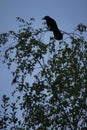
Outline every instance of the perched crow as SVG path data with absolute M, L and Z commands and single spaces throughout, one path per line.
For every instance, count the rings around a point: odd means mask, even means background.
M 64 39 L 63 38 L 63 35 L 60 30 L 59 30 L 55 21 L 55 20 L 48 16 L 46 16 L 42 19 L 45 20 L 46 20 L 47 25 L 51 32 L 52 30 L 55 38 L 55 39 L 60 40 Z

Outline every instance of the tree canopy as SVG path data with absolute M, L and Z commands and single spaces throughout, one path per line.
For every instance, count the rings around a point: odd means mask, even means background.
M 73 33 L 69 33 L 62 31 L 66 37 L 66 38 L 60 41 L 57 41 L 52 37 L 49 38 L 49 43 L 43 41 L 44 34 L 47 31 L 45 26 L 38 29 L 34 29 L 31 24 L 34 23 L 34 18 L 31 18 L 29 22 L 27 22 L 23 19 L 17 16 L 17 20 L 20 22 L 20 26 L 17 32 L 13 31 L 14 30 L 4 33 L 0 33 L 0 48 L 6 46 L 5 50 L 3 51 L 3 55 L 2 62 L 6 64 L 11 72 L 13 76 L 12 84 L 15 88 L 12 93 L 12 96 L 16 96 L 16 93 L 18 93 L 15 103 L 10 103 L 10 97 L 3 95 L 2 99 L 3 103 L 1 106 L 4 113 L 0 112 L 0 129 L 6 130 L 9 128 L 12 130 L 70 130 L 83 130 L 87 129 L 87 40 L 85 36 L 87 33 L 87 26 L 82 24 L 78 24 Z M 22 114 L 21 119 L 17 116 L 17 112 L 20 110 Z M 8 111 L 10 107 L 10 112 Z M 1 52 L 2 54 L 2 49 Z

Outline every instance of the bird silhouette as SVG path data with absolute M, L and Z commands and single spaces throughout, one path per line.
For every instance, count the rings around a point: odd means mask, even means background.
M 53 31 L 54 36 L 56 40 L 62 40 L 63 39 L 63 35 L 59 29 L 58 28 L 55 20 L 48 16 L 46 16 L 42 19 L 45 20 L 46 20 L 47 25 L 50 31 Z

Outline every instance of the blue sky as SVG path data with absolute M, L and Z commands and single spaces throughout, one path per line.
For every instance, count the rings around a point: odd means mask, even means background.
M 68 30 L 70 31 L 80 22 L 86 23 L 87 17 L 87 0 L 13 0 L 15 1 L 9 0 L 0 0 L 0 32 L 10 30 L 8 29 L 13 29 L 15 28 L 17 23 L 16 21 L 16 17 L 19 16 L 27 20 L 32 17 L 34 17 L 36 20 L 36 26 L 39 27 L 41 26 L 42 22 L 41 18 L 42 19 L 45 15 L 48 15 L 52 17 L 56 20 L 58 24 L 61 28 L 66 30 L 67 32 Z
M 80 23 L 83 23 L 87 25 L 87 0 L 0 0 L 0 33 L 2 33 L 10 30 L 14 30 L 18 29 L 18 24 L 16 20 L 16 17 L 20 17 L 23 18 L 28 21 L 29 19 L 29 18 L 33 17 L 35 18 L 35 22 L 34 24 L 35 28 L 43 27 L 42 26 L 42 22 L 43 24 L 42 18 L 46 15 L 48 15 L 55 19 L 60 29 L 67 32 L 72 32 L 75 27 Z M 8 94 L 13 90 L 13 86 L 11 86 L 11 82 L 12 78 L 10 71 L 8 71 L 7 66 L 2 64 L 0 60 L 0 97 L 4 94 L 10 95 Z

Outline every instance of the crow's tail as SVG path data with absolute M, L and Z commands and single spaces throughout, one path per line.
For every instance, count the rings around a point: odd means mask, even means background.
M 59 31 L 61 30 L 58 29 L 54 30 L 53 31 L 55 39 L 60 40 L 64 39 L 63 38 L 63 34 Z

